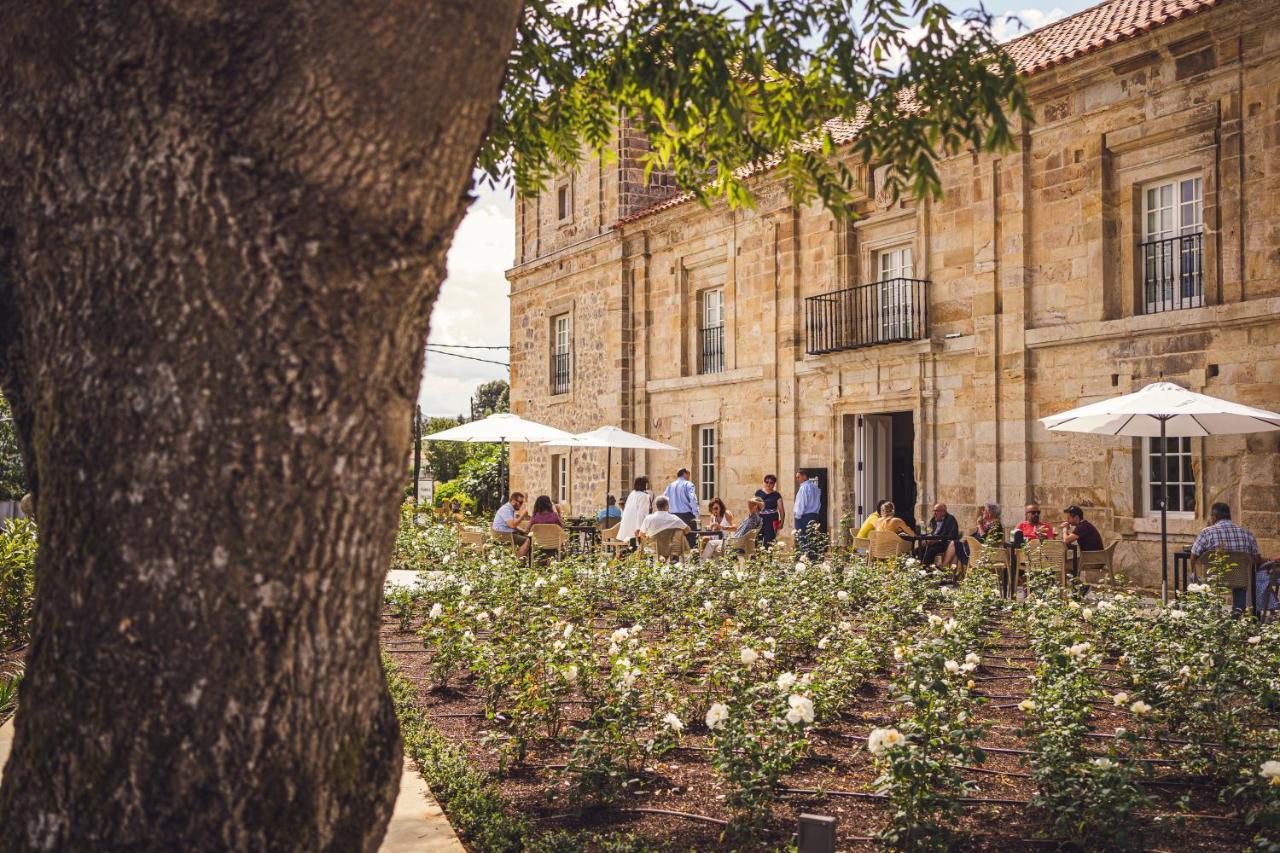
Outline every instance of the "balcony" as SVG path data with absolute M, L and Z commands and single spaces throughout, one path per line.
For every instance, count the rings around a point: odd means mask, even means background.
M 724 371 L 724 326 L 722 324 L 703 328 L 699 330 L 699 350 L 698 373 L 703 374 L 720 373 Z
M 805 298 L 806 353 L 812 355 L 862 348 L 896 342 L 924 339 L 928 336 L 927 319 L 927 280 L 895 278 Z
M 556 395 L 565 394 L 569 392 L 571 385 L 571 353 L 567 351 L 551 353 L 551 374 L 550 378 L 551 394 Z
M 1181 309 L 1204 306 L 1203 233 L 1195 233 L 1140 243 L 1140 249 L 1143 265 L 1143 313 L 1152 314 Z

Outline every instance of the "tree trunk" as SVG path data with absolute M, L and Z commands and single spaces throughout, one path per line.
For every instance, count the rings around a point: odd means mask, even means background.
M 402 748 L 380 667 L 378 633 L 382 586 L 394 538 L 428 320 L 454 229 L 465 209 L 475 154 L 497 98 L 519 11 L 519 0 L 289 0 L 159 0 L 131 3 L 49 2 L 0 4 L 0 380 L 11 400 L 34 481 L 41 543 L 35 623 L 14 748 L 0 792 L 0 849 L 376 850 L 395 798 Z

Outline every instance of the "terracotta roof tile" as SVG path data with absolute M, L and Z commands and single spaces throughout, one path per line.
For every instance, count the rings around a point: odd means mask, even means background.
M 1143 34 L 1159 26 L 1220 5 L 1223 0 L 1108 0 L 1037 29 L 1006 43 L 1004 48 L 1014 60 L 1021 75 L 1030 76 L 1127 39 Z M 625 224 L 693 200 L 694 194 L 683 192 L 620 219 L 617 224 Z M 861 127 L 862 122 L 834 119 L 823 123 L 835 143 L 842 144 L 852 139 Z M 738 170 L 738 176 L 745 177 L 763 172 L 776 165 L 777 159 L 771 157 Z

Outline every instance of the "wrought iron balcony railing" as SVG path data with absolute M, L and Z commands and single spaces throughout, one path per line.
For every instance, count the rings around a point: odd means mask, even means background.
M 571 386 L 571 351 L 551 353 L 551 394 L 555 395 L 568 393 Z
M 699 334 L 699 373 L 706 374 L 724 372 L 724 326 L 721 324 L 700 329 Z
M 1149 314 L 1202 306 L 1204 301 L 1203 233 L 1195 233 L 1159 240 L 1148 241 L 1140 244 L 1143 267 L 1143 313 Z
M 806 351 L 809 355 L 855 349 L 895 342 L 927 338 L 927 280 L 895 278 L 805 298 Z

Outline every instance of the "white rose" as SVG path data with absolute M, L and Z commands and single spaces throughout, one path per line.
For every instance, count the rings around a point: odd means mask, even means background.
M 1178 620 L 1185 618 L 1186 614 L 1185 611 L 1178 609 L 1169 609 L 1167 612 L 1169 617 L 1173 619 Z
M 954 632 L 957 626 L 957 621 L 953 618 L 948 618 L 943 624 L 943 630 L 945 634 L 950 634 Z
M 756 651 L 748 647 L 743 647 L 740 652 L 740 658 L 742 663 L 748 666 L 754 665 L 757 661 L 759 656 Z
M 1129 706 L 1129 710 L 1136 715 L 1145 715 L 1152 709 L 1148 704 L 1141 700 L 1137 700 Z
M 438 618 L 444 613 L 442 604 L 437 602 L 432 607 L 429 614 L 429 618 L 434 619 Z
M 784 672 L 778 676 L 776 682 L 778 689 L 785 691 L 790 689 L 797 682 L 797 678 L 792 672 Z
M 1124 692 L 1118 692 L 1112 696 L 1113 705 L 1118 706 L 1124 706 L 1129 700 L 1129 695 Z
M 705 612 L 711 612 L 714 608 L 713 603 L 709 600 L 704 600 L 702 606 Z
M 967 662 L 960 667 L 961 671 L 967 673 L 971 673 L 977 668 L 977 664 Z
M 1090 620 L 1093 614 L 1093 609 L 1087 607 L 1082 609 L 1081 614 L 1082 619 L 1086 621 Z
M 906 738 L 895 728 L 877 728 L 872 730 L 868 738 L 868 750 L 874 756 L 879 757 L 889 750 L 903 743 Z
M 1210 588 L 1208 584 L 1191 583 L 1187 585 L 1186 590 L 1189 593 L 1204 593 L 1208 592 Z
M 707 712 L 705 718 L 705 722 L 708 728 L 714 730 L 723 724 L 729 717 L 729 710 L 727 706 L 721 703 L 714 703 Z
M 562 637 L 566 640 L 569 639 L 572 633 L 573 633 L 574 627 L 572 623 L 570 623 L 565 626 Z
M 1108 758 L 1101 757 L 1092 759 L 1091 763 L 1096 767 L 1103 770 L 1112 769 L 1116 764 Z
M 1280 761 L 1276 760 L 1270 760 L 1263 762 L 1260 766 L 1260 775 L 1269 780 L 1272 785 L 1280 785 L 1280 767 Z
M 1030 712 L 1035 710 L 1035 703 L 1030 699 L 1026 699 L 1019 703 L 1017 707 L 1024 712 Z
M 974 652 L 969 652 L 965 658 L 965 662 L 976 666 L 980 664 L 981 660 L 980 656 Z
M 771 661 L 775 659 L 775 653 L 770 650 L 765 650 L 760 653 L 765 659 Z
M 944 621 L 940 615 L 934 614 L 929 614 L 928 619 L 928 625 L 933 626 L 941 625 Z
M 841 601 L 847 601 L 849 598 L 849 593 L 844 590 L 839 590 L 837 593 L 837 599 Z
M 953 660 L 947 660 L 944 665 L 946 672 L 953 674 L 960 672 L 960 664 Z
M 567 587 L 562 586 L 558 590 L 558 595 L 563 596 L 568 595 L 569 591 Z
M 464 584 L 459 590 L 461 597 L 467 597 L 472 592 L 472 586 Z
M 796 574 L 801 574 L 805 572 L 808 568 L 806 564 L 802 562 L 798 562 L 793 569 Z
M 500 617 L 504 614 L 506 610 L 506 606 L 498 606 L 493 609 L 493 614 L 495 618 Z
M 902 646 L 896 646 L 893 651 L 893 656 L 895 660 L 900 661 L 904 660 L 905 654 L 905 648 Z
M 578 667 L 575 665 L 571 665 L 566 668 L 564 672 L 567 679 L 572 681 L 577 679 L 579 671 Z
M 1257 635 L 1248 638 L 1247 642 L 1252 645 L 1258 645 L 1261 641 L 1261 636 Z
M 676 714 L 668 712 L 661 720 L 672 732 L 679 733 L 684 730 L 684 724 Z
M 852 626 L 851 622 L 847 621 L 841 621 L 837 626 L 841 631 L 848 632 L 852 630 Z
M 820 650 L 824 650 L 828 648 L 829 644 L 829 637 L 823 636 L 825 637 L 821 638 L 817 644 L 817 648 Z
M 1189 665 L 1185 665 L 1179 670 L 1179 675 L 1184 678 L 1189 678 L 1192 673 L 1191 669 Z
M 1076 658 L 1080 657 L 1085 654 L 1090 650 L 1091 646 L 1090 642 L 1082 642 L 1073 645 L 1068 648 L 1067 653 L 1069 657 Z

